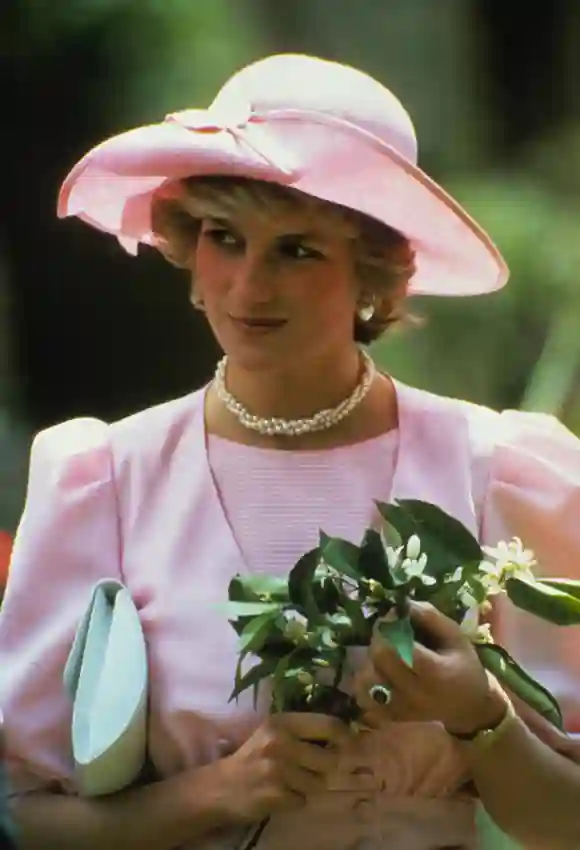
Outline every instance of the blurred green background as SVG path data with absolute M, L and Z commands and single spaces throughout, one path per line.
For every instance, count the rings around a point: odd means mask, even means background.
M 499 0 L 108 0 L 4 0 L 0 9 L 0 75 L 4 92 L 3 185 L 0 194 L 0 530 L 14 531 L 23 503 L 30 438 L 39 428 L 72 416 L 91 415 L 111 419 L 191 390 L 210 377 L 218 353 L 200 316 L 189 307 L 186 280 L 150 251 L 133 260 L 111 239 L 73 220 L 57 222 L 54 205 L 60 182 L 74 162 L 90 147 L 110 135 L 182 107 L 207 105 L 224 80 L 241 66 L 270 52 L 309 52 L 353 64 L 379 77 L 398 94 L 413 116 L 419 136 L 421 164 L 489 230 L 512 268 L 511 284 L 498 295 L 465 300 L 418 300 L 411 308 L 427 320 L 420 330 L 396 331 L 374 347 L 378 361 L 405 382 L 500 408 L 512 407 L 552 412 L 580 434 L 580 92 L 580 4 L 559 0 L 531 7 Z M 485 831 L 489 847 L 503 847 L 501 836 Z
M 305 51 L 351 63 L 379 77 L 401 97 L 413 116 L 419 136 L 421 165 L 445 186 L 489 229 L 512 269 L 511 285 L 501 293 L 476 299 L 417 300 L 411 307 L 427 321 L 421 330 L 397 331 L 375 347 L 376 358 L 403 381 L 498 407 L 526 407 L 555 413 L 580 433 L 580 232 L 580 100 L 575 82 L 580 74 L 580 5 L 561 0 L 522 11 L 514 4 L 485 0 L 211 0 L 20 0 L 3 4 L 0 13 L 0 70 L 8 102 L 1 142 L 5 163 L 0 222 L 0 529 L 13 530 L 22 506 L 29 441 L 37 429 L 71 416 L 90 415 L 111 419 L 192 389 L 210 377 L 217 353 L 201 318 L 189 308 L 185 279 L 150 252 L 130 259 L 113 240 L 73 220 L 56 221 L 55 201 L 60 182 L 74 162 L 90 147 L 108 136 L 186 106 L 208 104 L 221 83 L 240 66 L 273 51 Z

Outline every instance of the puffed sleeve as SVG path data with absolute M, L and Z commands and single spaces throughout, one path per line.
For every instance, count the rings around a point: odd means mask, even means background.
M 499 415 L 496 424 L 496 442 L 492 453 L 483 511 L 482 538 L 485 544 L 494 545 L 501 539 L 520 537 L 525 547 L 534 549 L 538 562 L 538 575 L 580 579 L 580 441 L 556 419 L 547 415 L 510 411 Z M 562 627 L 551 625 L 516 609 L 507 602 L 498 607 L 495 634 L 517 660 L 554 692 L 562 704 L 568 729 L 580 732 L 580 626 Z
M 72 790 L 73 767 L 70 746 L 71 705 L 62 683 L 63 669 L 77 625 L 89 601 L 93 585 L 102 578 L 120 578 L 120 547 L 111 455 L 107 440 L 108 426 L 99 420 L 78 418 L 39 433 L 32 446 L 26 503 L 15 541 L 5 597 L 0 610 L 0 707 L 4 715 L 8 769 L 11 789 L 17 793 L 45 786 Z

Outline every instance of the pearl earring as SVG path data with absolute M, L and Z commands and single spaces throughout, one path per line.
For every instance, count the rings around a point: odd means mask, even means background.
M 371 303 L 361 305 L 357 310 L 357 314 L 360 320 L 364 322 L 370 321 L 374 315 L 375 311 L 375 307 L 373 303 Z
M 198 310 L 204 312 L 204 305 L 203 300 L 199 298 L 193 292 L 190 297 L 190 301 L 193 307 Z

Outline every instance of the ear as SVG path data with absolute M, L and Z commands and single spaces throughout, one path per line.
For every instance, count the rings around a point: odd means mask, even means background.
M 384 299 L 385 306 L 389 305 L 393 318 L 398 318 L 404 314 L 404 309 L 408 296 L 410 284 L 410 280 L 406 279 L 407 280 L 399 280 L 390 293 Z
M 201 312 L 205 312 L 203 299 L 199 295 L 196 290 L 195 281 L 194 277 L 192 274 L 190 289 L 190 301 L 193 307 Z

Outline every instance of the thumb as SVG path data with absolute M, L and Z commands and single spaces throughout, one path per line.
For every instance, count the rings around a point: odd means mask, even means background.
M 437 650 L 452 649 L 464 644 L 465 638 L 458 624 L 450 618 L 435 608 L 432 604 L 422 601 L 410 600 L 409 614 L 418 642 L 423 643 L 430 649 Z

